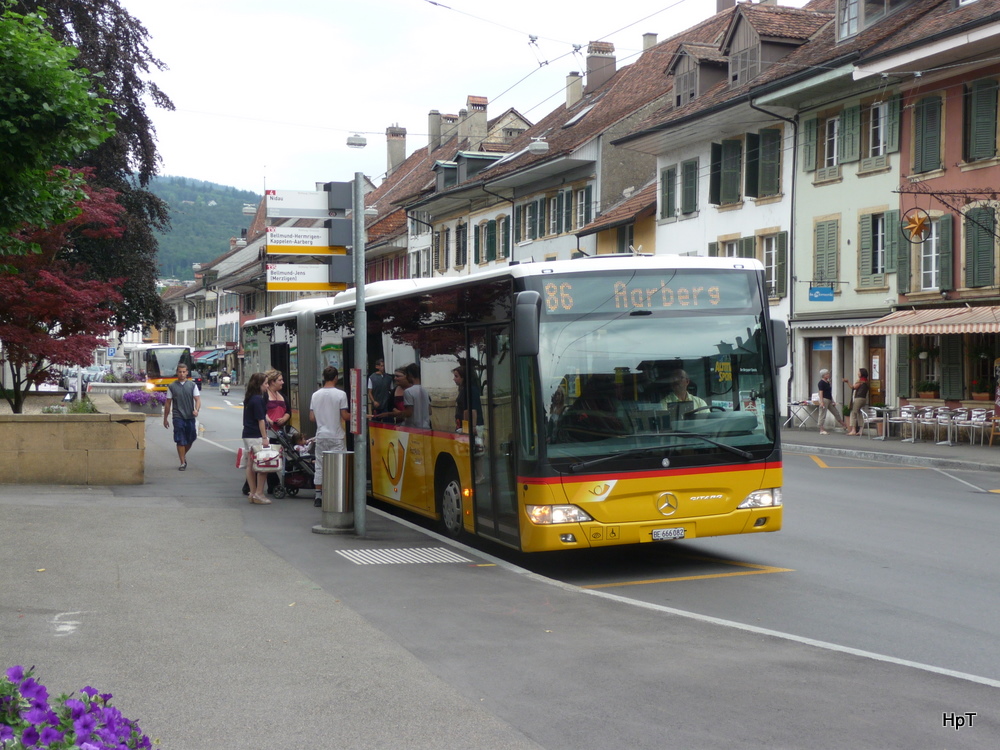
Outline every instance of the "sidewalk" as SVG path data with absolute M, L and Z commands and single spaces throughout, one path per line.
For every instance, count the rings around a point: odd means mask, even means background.
M 986 437 L 986 445 L 972 444 L 964 442 L 952 446 L 936 444 L 932 439 L 916 443 L 902 442 L 897 433 L 885 440 L 870 439 L 866 434 L 856 437 L 846 435 L 843 431 L 835 430 L 825 435 L 819 434 L 817 429 L 782 428 L 781 440 L 784 452 L 805 452 L 908 465 L 942 468 L 976 470 L 1000 470 L 1000 442 L 994 440 L 994 446 L 989 446 L 989 436 Z M 968 438 L 963 434 L 963 441 Z

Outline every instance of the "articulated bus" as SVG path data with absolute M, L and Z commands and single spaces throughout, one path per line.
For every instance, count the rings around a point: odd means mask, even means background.
M 367 375 L 376 359 L 384 358 L 387 372 L 415 362 L 430 400 L 430 424 L 410 426 L 369 415 L 368 445 L 373 497 L 436 520 L 452 537 L 471 533 L 526 552 L 573 549 L 780 530 L 782 522 L 782 481 L 776 371 L 784 363 L 787 335 L 782 322 L 770 321 L 762 265 L 753 259 L 664 256 L 600 256 L 584 259 L 515 265 L 463 278 L 414 279 L 368 284 L 365 291 L 368 328 Z M 354 290 L 330 298 L 305 300 L 276 308 L 272 315 L 247 323 L 248 356 L 256 356 L 255 369 L 284 364 L 302 415 L 324 365 L 353 366 Z
M 146 389 L 152 391 L 166 391 L 169 385 L 176 380 L 176 370 L 179 364 L 186 364 L 190 372 L 194 367 L 191 351 L 189 346 L 170 344 L 141 344 L 130 347 L 128 354 L 129 365 L 135 374 L 145 373 Z

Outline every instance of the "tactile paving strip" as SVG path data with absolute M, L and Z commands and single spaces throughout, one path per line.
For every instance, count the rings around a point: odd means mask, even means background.
M 395 548 L 393 549 L 338 550 L 338 554 L 359 565 L 384 564 L 452 563 L 467 563 L 472 561 L 446 548 Z

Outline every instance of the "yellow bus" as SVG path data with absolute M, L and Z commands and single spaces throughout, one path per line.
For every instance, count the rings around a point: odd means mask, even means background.
M 141 344 L 130 347 L 127 353 L 129 364 L 136 377 L 143 373 L 147 391 L 166 391 L 168 386 L 176 380 L 176 368 L 182 363 L 188 366 L 189 372 L 193 370 L 194 366 L 190 347 L 176 344 Z
M 526 552 L 574 549 L 780 530 L 782 470 L 775 372 L 785 361 L 787 337 L 783 323 L 769 320 L 763 267 L 753 259 L 664 256 L 599 256 L 594 258 L 517 265 L 460 278 L 415 279 L 368 284 L 365 291 L 368 328 L 367 376 L 377 358 L 385 359 L 386 372 L 415 363 L 420 370 L 420 387 L 411 398 L 426 399 L 427 420 L 415 423 L 369 414 L 368 445 L 373 497 L 434 519 L 453 537 L 471 533 Z M 247 333 L 258 340 L 251 350 L 285 356 L 300 403 L 306 404 L 331 347 L 352 364 L 354 293 L 350 290 L 325 301 L 310 300 L 308 309 L 276 309 L 272 316 L 247 323 Z

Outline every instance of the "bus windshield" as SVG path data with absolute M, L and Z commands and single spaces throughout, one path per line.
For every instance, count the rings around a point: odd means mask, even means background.
M 177 367 L 184 357 L 183 361 L 190 369 L 191 365 L 189 350 L 185 346 L 175 348 L 156 348 L 147 350 L 146 369 L 146 376 L 149 380 L 171 377 L 175 375 Z
M 740 461 L 765 457 L 773 447 L 776 432 L 775 398 L 764 327 L 765 319 L 756 273 L 748 270 L 701 270 L 638 271 L 626 278 L 579 274 L 543 280 L 539 367 L 548 459 L 555 465 L 571 472 L 599 460 L 604 468 L 645 470 L 669 460 L 671 466 Z M 620 453 L 620 465 L 610 463 Z

